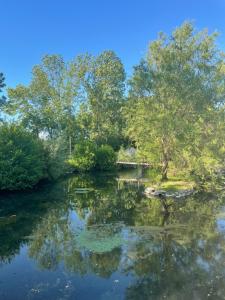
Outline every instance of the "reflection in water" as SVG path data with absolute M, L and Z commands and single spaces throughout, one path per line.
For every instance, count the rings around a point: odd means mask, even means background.
M 105 175 L 74 176 L 56 184 L 47 186 L 40 191 L 1 196 L 0 208 L 0 299 L 76 299 L 145 299 L 225 299 L 225 232 L 224 228 L 225 216 L 224 195 L 211 196 L 207 195 L 196 195 L 183 200 L 165 199 L 146 199 L 143 195 L 143 187 L 118 183 L 115 178 Z

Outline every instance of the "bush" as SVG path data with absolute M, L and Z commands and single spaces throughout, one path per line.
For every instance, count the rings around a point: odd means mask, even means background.
M 87 141 L 83 141 L 76 145 L 73 153 L 68 161 L 68 164 L 73 167 L 77 170 L 82 171 L 87 171 L 93 169 L 95 166 L 95 154 L 96 150 L 95 145 L 91 142 Z
M 39 182 L 45 175 L 45 171 L 44 152 L 42 143 L 36 138 L 31 134 L 27 132 L 19 126 L 13 125 L 2 125 L 0 128 L 0 190 L 18 190 L 23 189 L 30 188 Z
M 103 145 L 97 149 L 96 152 L 96 169 L 101 170 L 110 170 L 114 168 L 115 168 L 116 163 L 117 159 L 117 156 L 115 152 L 111 146 L 107 145 Z
M 116 163 L 117 157 L 116 153 L 115 152 L 111 146 L 107 145 L 103 145 L 98 148 L 97 148 L 93 142 L 87 141 L 83 141 L 78 144 L 75 147 L 74 151 L 72 155 L 68 161 L 68 164 L 73 167 L 77 170 L 82 171 L 89 171 L 93 169 L 104 170 L 110 170 L 114 168 Z

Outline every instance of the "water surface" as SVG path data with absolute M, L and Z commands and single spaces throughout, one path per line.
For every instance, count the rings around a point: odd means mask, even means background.
M 216 195 L 202 194 L 183 199 L 148 199 L 143 196 L 143 185 L 118 182 L 115 176 L 104 174 L 75 176 L 62 180 L 55 184 L 49 184 L 32 192 L 5 194 L 0 196 L 0 299 L 8 300 L 27 299 L 80 299 L 84 300 L 103 299 L 174 299 L 225 299 L 225 197 L 221 194 Z

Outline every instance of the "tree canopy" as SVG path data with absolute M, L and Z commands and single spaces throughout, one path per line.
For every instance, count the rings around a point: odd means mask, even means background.
M 225 78 L 223 54 L 217 49 L 215 41 L 216 34 L 209 35 L 206 30 L 197 33 L 191 23 L 186 23 L 176 29 L 169 38 L 161 33 L 158 39 L 150 44 L 147 55 L 135 69 L 130 81 L 129 102 L 126 114 L 128 136 L 134 140 L 142 159 L 148 160 L 161 168 L 162 178 L 166 180 L 169 163 L 183 168 L 187 168 L 193 171 L 193 163 L 204 159 L 215 163 L 218 152 L 222 151 L 223 143 L 220 130 L 218 120 L 221 116 L 225 98 Z

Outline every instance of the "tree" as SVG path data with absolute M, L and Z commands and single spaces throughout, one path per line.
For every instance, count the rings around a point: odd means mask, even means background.
M 62 105 L 61 99 L 62 97 L 62 89 L 65 66 L 63 59 L 59 56 L 52 55 L 54 56 L 46 56 L 42 59 L 42 63 L 34 67 L 32 71 L 32 79 L 29 86 L 18 85 L 15 89 L 11 88 L 8 89 L 8 94 L 9 98 L 5 106 L 5 111 L 11 115 L 18 114 L 18 118 L 22 123 L 22 125 L 32 131 L 37 135 L 43 132 L 52 138 L 58 131 L 60 126 L 59 118 L 61 117 Z
M 192 169 L 192 159 L 210 152 L 210 157 L 218 151 L 209 151 L 208 145 L 215 145 L 215 140 L 212 136 L 217 123 L 217 119 L 220 109 L 224 104 L 225 95 L 224 84 L 225 77 L 223 56 L 216 46 L 215 42 L 216 34 L 209 35 L 207 31 L 195 32 L 192 24 L 187 22 L 175 30 L 169 38 L 161 33 L 158 39 L 150 44 L 147 56 L 139 65 L 134 68 L 134 73 L 130 82 L 128 107 L 126 111 L 127 133 L 135 142 L 142 159 L 150 160 L 153 165 L 160 166 L 163 181 L 167 177 L 168 169 L 170 164 L 178 166 L 182 169 L 187 168 Z M 220 140 L 216 148 L 221 148 L 222 144 Z
M 91 61 L 90 68 L 85 81 L 88 103 L 88 109 L 91 113 L 91 138 L 96 140 L 97 144 L 112 144 L 112 146 L 116 147 L 117 139 L 121 140 L 123 122 L 122 117 L 122 108 L 124 105 L 125 77 L 125 73 L 123 65 L 121 61 L 113 51 L 105 51 Z
M 31 83 L 27 86 L 19 85 L 14 89 L 10 88 L 8 91 L 9 99 L 5 105 L 5 111 L 10 114 L 13 115 L 17 114 L 20 121 L 22 122 L 23 126 L 31 130 L 36 134 L 44 133 L 47 136 L 52 139 L 58 137 L 64 131 L 67 136 L 71 134 L 74 117 L 77 111 L 79 104 L 79 99 L 80 77 L 82 73 L 82 65 L 80 66 L 81 59 L 78 57 L 70 63 L 66 63 L 60 55 L 47 55 L 43 57 L 40 65 L 35 66 L 32 71 L 32 78 Z

